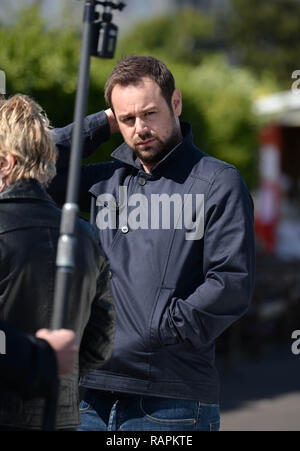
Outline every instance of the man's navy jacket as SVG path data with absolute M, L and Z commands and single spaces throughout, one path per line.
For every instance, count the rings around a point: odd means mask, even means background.
M 82 379 L 82 385 L 96 389 L 134 394 L 196 400 L 209 403 L 217 403 L 219 399 L 219 382 L 214 362 L 215 354 L 215 339 L 247 310 L 253 292 L 254 280 L 255 252 L 252 199 L 241 176 L 235 167 L 205 154 L 193 144 L 190 124 L 182 123 L 183 141 L 152 169 L 151 173 L 146 173 L 125 142 L 111 154 L 116 161 L 82 166 L 80 194 L 80 206 L 83 211 L 89 209 L 92 200 L 92 215 L 98 227 L 101 244 L 110 262 L 112 285 L 117 317 L 117 328 L 112 356 L 106 364 Z M 57 176 L 49 191 L 57 202 L 64 202 L 66 179 L 72 132 L 72 125 L 54 131 L 55 140 L 60 153 Z M 84 155 L 88 156 L 111 136 L 105 112 L 86 117 L 84 135 Z

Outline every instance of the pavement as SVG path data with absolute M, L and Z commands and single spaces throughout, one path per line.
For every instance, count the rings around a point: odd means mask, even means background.
M 221 386 L 220 402 L 221 410 L 221 431 L 300 431 L 300 355 L 293 355 L 290 346 L 278 345 L 264 348 L 258 356 L 252 358 L 244 356 L 236 357 L 235 361 L 230 363 L 217 358 L 217 366 L 219 370 Z

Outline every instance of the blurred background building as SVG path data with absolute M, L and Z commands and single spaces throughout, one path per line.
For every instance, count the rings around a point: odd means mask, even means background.
M 124 54 L 150 54 L 164 60 L 175 75 L 177 86 L 183 93 L 183 118 L 192 123 L 194 139 L 198 146 L 215 157 L 231 162 L 240 170 L 253 196 L 255 207 L 255 222 L 257 242 L 257 268 L 255 293 L 248 313 L 219 338 L 217 345 L 217 355 L 224 383 L 222 395 L 226 428 L 300 429 L 300 406 L 300 382 L 300 358 L 291 352 L 292 332 L 300 328 L 300 85 L 291 75 L 300 68 L 300 0 L 278 0 L 271 2 L 256 0 L 124 0 L 127 5 L 123 12 L 114 13 L 114 21 L 120 29 L 116 60 L 92 60 L 88 112 L 93 112 L 105 107 L 103 89 L 107 77 L 117 59 Z M 72 121 L 78 69 L 83 1 L 73 0 L 0 0 L 0 68 L 6 72 L 8 94 L 22 92 L 33 96 L 46 110 L 54 126 L 60 126 Z M 115 135 L 89 162 L 110 159 L 111 150 L 121 142 Z

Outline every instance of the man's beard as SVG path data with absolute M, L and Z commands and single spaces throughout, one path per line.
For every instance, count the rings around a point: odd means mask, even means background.
M 138 141 L 139 142 L 147 141 L 153 138 L 155 142 L 149 143 L 149 147 L 145 146 L 142 148 L 138 145 L 136 143 L 132 149 L 136 156 L 140 159 L 141 163 L 150 164 L 152 165 L 157 163 L 163 159 L 182 139 L 181 135 L 175 125 L 171 134 L 167 140 L 163 141 L 157 136 L 152 134 L 148 133 L 140 137 Z

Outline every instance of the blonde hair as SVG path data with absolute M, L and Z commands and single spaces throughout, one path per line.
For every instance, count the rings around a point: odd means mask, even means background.
M 35 179 L 45 185 L 49 184 L 56 174 L 56 168 L 57 150 L 51 135 L 49 121 L 42 109 L 35 101 L 26 95 L 17 94 L 6 100 L 0 100 L 0 158 L 9 153 L 14 157 L 15 163 L 11 172 L 2 182 L 7 186 L 22 179 Z

